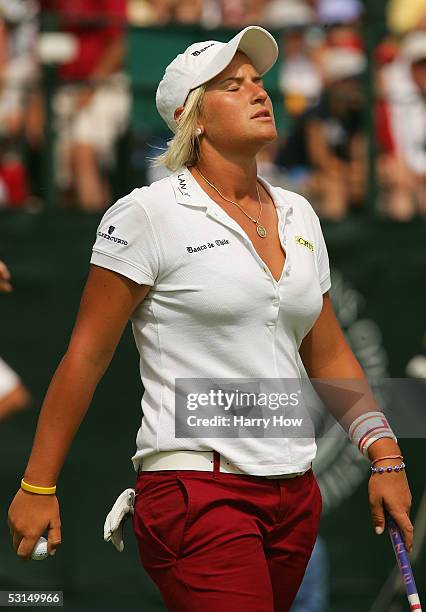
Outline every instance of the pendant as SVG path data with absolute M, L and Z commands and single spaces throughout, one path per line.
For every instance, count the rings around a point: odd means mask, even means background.
M 265 238 L 267 234 L 265 227 L 259 224 L 256 224 L 256 230 L 259 236 L 263 238 Z

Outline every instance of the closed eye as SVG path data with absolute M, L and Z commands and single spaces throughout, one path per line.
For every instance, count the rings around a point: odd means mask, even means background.
M 244 78 L 232 76 L 225 79 L 218 84 L 219 86 L 221 85 L 226 86 L 227 83 L 226 91 L 232 92 L 240 90 L 240 85 L 244 82 Z M 264 90 L 264 85 L 262 77 L 258 75 L 251 78 L 252 82 L 256 84 Z

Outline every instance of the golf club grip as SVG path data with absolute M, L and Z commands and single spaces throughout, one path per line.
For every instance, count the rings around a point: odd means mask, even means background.
M 401 575 L 403 579 L 411 611 L 422 612 L 422 609 L 417 590 L 408 554 L 400 531 L 393 518 L 387 514 L 386 517 L 387 525 L 390 536 Z

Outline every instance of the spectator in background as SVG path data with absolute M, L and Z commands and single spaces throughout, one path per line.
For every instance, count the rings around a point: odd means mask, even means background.
M 35 48 L 37 32 L 36 18 L 38 5 L 32 0 L 0 0 L 0 206 L 20 207 L 25 203 L 28 196 L 28 183 L 21 153 L 29 92 L 34 80 L 37 65 Z
M 318 23 L 323 29 L 324 36 L 321 44 L 319 44 L 315 50 L 315 56 L 320 72 L 324 75 L 324 65 L 328 50 L 336 48 L 362 52 L 363 48 L 362 37 L 360 31 L 360 21 L 362 14 L 362 5 L 360 0 L 318 0 L 317 7 L 317 15 Z
M 279 87 L 283 94 L 286 111 L 291 116 L 299 116 L 318 101 L 322 88 L 321 77 L 315 63 L 312 58 L 312 50 L 307 41 L 306 34 L 308 28 L 314 24 L 315 14 L 311 8 L 304 2 L 292 0 L 274 0 L 265 7 L 265 15 L 266 25 L 284 29 L 282 44 L 282 59 L 279 77 Z
M 110 201 L 109 189 L 106 174 L 114 159 L 114 145 L 127 126 L 130 104 L 126 77 L 121 72 L 125 51 L 124 29 L 126 16 L 126 0 L 40 0 L 43 10 L 56 13 L 61 31 L 72 34 L 77 42 L 77 55 L 68 63 L 60 67 L 59 74 L 62 83 L 54 101 L 54 109 L 57 115 L 58 151 L 58 181 L 62 188 L 74 188 L 81 208 L 87 211 L 99 211 L 107 208 Z
M 268 0 L 219 0 L 218 3 L 220 11 L 218 25 L 230 28 L 238 28 L 255 23 L 261 23 L 263 20 L 263 14 L 265 5 Z
M 283 32 L 281 44 L 281 63 L 279 67 L 279 87 L 283 97 L 283 104 L 289 121 L 303 113 L 309 104 L 313 102 L 318 95 L 322 85 L 316 66 L 310 57 L 310 50 L 305 37 L 307 29 L 314 23 L 315 13 L 307 2 L 296 0 L 270 0 L 263 5 L 261 23 L 266 27 L 274 28 Z M 288 188 L 288 176 L 284 176 L 281 170 L 276 163 L 277 156 L 284 140 L 282 125 L 278 126 L 280 133 L 279 138 L 269 145 L 263 148 L 257 157 L 259 173 L 271 182 L 284 188 Z
M 0 358 L 0 422 L 12 414 L 27 407 L 30 402 L 30 396 L 17 374 Z M 0 260 L 0 293 L 9 293 L 13 290 L 10 281 L 10 273 L 5 263 Z
M 356 24 L 359 20 L 362 14 L 363 8 L 361 0 L 317 0 L 317 14 L 319 23 L 324 24 Z
M 135 25 L 142 26 L 163 26 L 170 23 L 185 24 L 202 24 L 204 20 L 205 4 L 205 0 L 128 0 L 127 10 L 129 22 Z M 216 13 L 218 13 L 218 7 L 213 7 L 214 27 L 216 24 Z
M 361 53 L 340 49 L 330 49 L 326 55 L 324 63 L 325 88 L 321 101 L 308 115 L 306 123 L 306 146 L 309 161 L 314 170 L 311 189 L 318 194 L 321 217 L 336 221 L 345 217 L 351 205 L 361 206 L 365 195 L 367 171 L 366 163 L 367 157 L 366 141 L 363 126 L 363 109 L 364 103 L 361 84 L 359 79 L 366 67 L 365 57 Z
M 223 27 L 236 28 L 240 27 L 245 20 L 245 16 L 247 5 L 247 0 L 219 0 L 220 10 L 220 22 Z
M 343 219 L 351 205 L 361 205 L 365 194 L 366 176 L 366 145 L 362 122 L 363 116 L 363 103 L 362 88 L 359 78 L 365 68 L 366 61 L 362 53 L 341 49 L 330 49 L 324 57 L 325 88 L 319 103 L 302 116 L 295 124 L 292 132 L 278 156 L 277 163 L 287 170 L 292 169 L 294 173 L 303 170 L 306 183 L 305 194 L 312 197 L 321 217 L 335 221 Z M 306 171 L 310 173 L 306 181 Z
M 375 50 L 375 59 L 374 63 L 375 75 L 375 114 L 377 175 L 381 189 L 379 199 L 379 210 L 391 218 L 398 221 L 407 221 L 413 217 L 412 192 L 414 188 L 410 170 L 397 150 L 391 124 L 390 109 L 384 86 L 384 74 L 389 64 L 395 60 L 399 52 L 399 46 L 389 37 L 383 41 Z
M 198 24 L 202 21 L 203 7 L 203 0 L 174 0 L 171 2 L 173 22 L 180 24 Z
M 154 25 L 159 26 L 165 25 L 170 21 L 172 16 L 171 12 L 171 8 L 169 0 L 127 0 L 127 14 L 129 22 L 133 25 L 138 26 L 145 27 Z
M 265 10 L 270 1 L 271 0 L 248 0 L 246 14 L 244 23 L 242 25 L 246 26 L 254 24 L 258 24 L 263 23 Z
M 322 87 L 321 77 L 315 63 L 311 57 L 311 49 L 306 38 L 306 33 L 309 27 L 314 24 L 315 13 L 307 3 L 297 0 L 273 0 L 265 5 L 263 13 L 263 22 L 265 26 L 283 30 L 281 49 L 281 64 L 279 68 L 279 87 L 283 97 L 283 102 L 289 123 L 306 111 L 309 107 L 318 102 Z M 282 174 L 275 162 L 281 144 L 284 140 L 282 133 L 278 140 L 264 148 L 258 155 L 257 160 L 259 172 L 269 181 L 284 188 L 289 188 L 289 177 Z M 297 183 L 297 189 L 303 192 L 303 185 Z M 281 133 L 284 126 L 279 126 Z
M 33 79 L 36 66 L 36 58 L 35 45 L 37 33 L 36 17 L 37 11 L 37 5 L 30 0 L 0 0 L 0 85 L 1 89 L 0 102 L 0 128 L 2 137 L 14 138 L 22 131 L 25 115 L 25 102 L 26 94 Z
M 426 214 L 426 31 L 419 31 L 408 34 L 403 43 L 400 56 L 383 70 L 383 83 L 384 95 L 388 105 L 392 136 L 395 144 L 395 152 L 402 170 L 403 178 L 398 195 L 391 204 L 390 214 L 396 218 L 403 220 L 411 219 L 417 209 L 422 215 Z

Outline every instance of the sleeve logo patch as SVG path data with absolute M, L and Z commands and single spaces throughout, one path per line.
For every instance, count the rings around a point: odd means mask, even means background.
M 295 236 L 295 239 L 298 244 L 304 246 L 310 250 L 312 252 L 314 251 L 314 247 L 312 243 L 300 236 Z
M 116 229 L 115 226 L 110 225 L 107 231 L 109 233 L 98 231 L 96 235 L 102 238 L 118 244 L 122 244 L 126 246 L 128 245 L 128 241 L 125 240 L 112 235 L 115 229 Z

